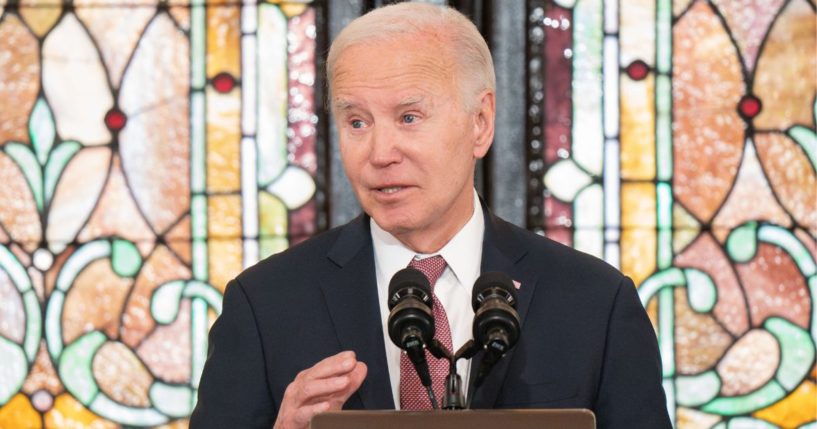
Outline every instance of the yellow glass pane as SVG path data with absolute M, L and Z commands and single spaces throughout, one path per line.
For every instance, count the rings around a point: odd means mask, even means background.
M 655 228 L 656 224 L 656 218 L 655 185 L 652 183 L 624 183 L 621 187 L 622 227 L 626 229 L 629 228 Z
M 685 248 L 698 236 L 700 229 L 700 224 L 679 204 L 673 204 L 673 250 L 677 255 Z
M 243 267 L 242 262 L 243 248 L 241 238 L 234 239 L 210 239 L 208 242 L 208 248 L 210 283 L 217 288 L 223 293 L 227 283 L 242 271 Z
M 621 249 L 622 249 L 621 262 L 622 271 L 633 278 L 635 284 L 640 284 L 655 270 L 656 262 L 656 217 L 655 186 L 651 183 L 624 183 L 621 188 L 622 224 Z
M 39 413 L 34 409 L 27 396 L 21 393 L 16 395 L 4 405 L 0 409 L 0 428 L 25 428 L 38 429 L 42 427 Z
M 282 12 L 289 18 L 302 14 L 307 8 L 311 0 L 266 0 L 268 3 L 280 5 L 279 6 Z
M 303 4 L 297 4 L 288 3 L 280 6 L 282 11 L 287 17 L 291 18 L 301 14 L 307 9 L 307 6 Z
M 622 230 L 621 237 L 621 271 L 632 278 L 636 285 L 640 285 L 643 281 L 653 273 L 656 267 L 656 234 L 654 229 L 630 228 Z
M 655 81 L 654 76 L 650 75 L 642 81 L 633 81 L 627 75 L 622 75 L 620 82 L 622 96 L 620 100 L 621 110 L 621 179 L 633 179 L 650 180 L 654 179 L 656 171 L 655 160 L 655 120 L 654 101 Z
M 262 238 L 260 241 L 260 255 L 262 259 L 269 256 L 280 252 L 287 249 L 289 245 L 289 243 L 287 239 L 283 237 L 274 237 L 270 238 Z
M 213 239 L 240 238 L 242 235 L 241 212 L 241 195 L 216 195 L 210 197 L 208 201 L 209 237 Z
M 55 401 L 54 407 L 50 411 L 45 414 L 45 427 L 48 429 L 82 429 L 86 428 L 103 429 L 113 429 L 118 426 L 111 422 L 105 420 L 91 412 L 69 394 L 61 394 Z
M 219 93 L 211 88 L 207 88 L 207 189 L 212 192 L 228 192 L 239 191 L 241 186 L 240 157 L 241 134 L 240 115 L 241 111 L 240 92 L 237 88 L 226 94 Z
M 753 414 L 754 417 L 765 420 L 784 428 L 795 428 L 805 423 L 817 420 L 817 388 L 813 382 L 809 381 L 805 381 L 793 391 L 785 398 L 771 406 L 757 412 Z
M 259 208 L 260 220 L 259 218 L 260 234 L 263 237 L 272 237 L 276 236 L 283 237 L 287 235 L 288 222 L 287 215 L 287 211 L 284 205 L 280 200 L 266 192 L 259 193 Z
M 20 14 L 29 26 L 34 34 L 41 37 L 49 30 L 50 30 L 57 21 L 61 14 L 62 10 L 61 5 L 63 1 L 57 0 L 20 0 Z
M 219 7 L 213 6 L 207 8 L 207 75 L 211 78 L 220 73 L 228 73 L 235 77 L 240 76 L 240 7 L 230 6 Z

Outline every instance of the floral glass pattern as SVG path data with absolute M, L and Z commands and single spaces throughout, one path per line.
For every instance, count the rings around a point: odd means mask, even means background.
M 193 406 L 207 347 L 207 330 L 220 311 L 223 286 L 244 267 L 316 231 L 316 128 L 318 121 L 315 99 L 316 7 L 309 2 L 229 2 L 134 0 L 108 1 L 75 0 L 69 5 L 58 1 L 25 0 L 0 6 L 0 178 L 0 318 L 0 427 L 184 427 Z
M 817 426 L 815 347 L 817 340 L 817 137 L 814 126 L 817 119 L 817 17 L 814 2 L 803 0 L 738 1 L 716 0 L 558 0 L 529 2 L 528 31 L 530 171 L 529 224 L 539 232 L 603 258 L 633 278 L 658 334 L 670 414 L 677 428 L 809 428 Z

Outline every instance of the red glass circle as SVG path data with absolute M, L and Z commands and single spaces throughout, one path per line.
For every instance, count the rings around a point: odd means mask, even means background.
M 127 119 L 126 115 L 120 110 L 116 108 L 114 108 L 107 112 L 104 120 L 106 125 L 110 130 L 114 131 L 118 131 L 122 129 L 126 125 Z
M 648 65 L 644 61 L 640 60 L 635 60 L 626 67 L 626 72 L 631 79 L 638 81 L 642 80 L 646 78 L 650 70 Z
M 759 114 L 762 109 L 762 104 L 760 100 L 755 95 L 749 94 L 742 97 L 738 104 L 738 110 L 741 115 L 747 118 L 753 118 Z
M 233 90 L 236 85 L 236 81 L 234 77 L 227 73 L 220 73 L 212 79 L 212 85 L 215 90 L 220 93 L 227 93 Z

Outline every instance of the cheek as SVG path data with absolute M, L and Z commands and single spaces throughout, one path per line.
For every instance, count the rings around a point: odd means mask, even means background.
M 341 142 L 340 147 L 340 152 L 341 160 L 347 175 L 351 178 L 355 177 L 359 174 L 361 157 L 359 150 L 355 150 L 353 145 Z

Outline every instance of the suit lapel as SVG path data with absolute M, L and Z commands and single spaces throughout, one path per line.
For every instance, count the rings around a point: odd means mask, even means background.
M 495 217 L 483 206 L 483 210 L 485 214 L 485 238 L 483 244 L 481 267 L 481 272 L 497 271 L 505 273 L 521 284 L 517 292 L 517 311 L 520 317 L 521 326 L 524 326 L 526 317 L 535 288 L 537 280 L 535 273 L 523 270 L 520 263 L 528 251 L 526 247 L 507 223 Z M 493 408 L 506 376 L 509 364 L 513 357 L 514 349 L 511 349 L 494 367 L 476 392 L 472 402 L 472 408 Z M 482 351 L 472 359 L 469 381 L 474 380 L 483 356 Z
M 321 283 L 322 290 L 342 349 L 356 351 L 358 360 L 367 364 L 368 370 L 367 376 L 357 393 L 366 409 L 394 409 L 386 358 L 383 332 L 378 297 L 372 244 L 369 229 L 368 217 L 360 216 L 344 228 L 338 240 L 328 252 L 327 257 L 339 268 Z

